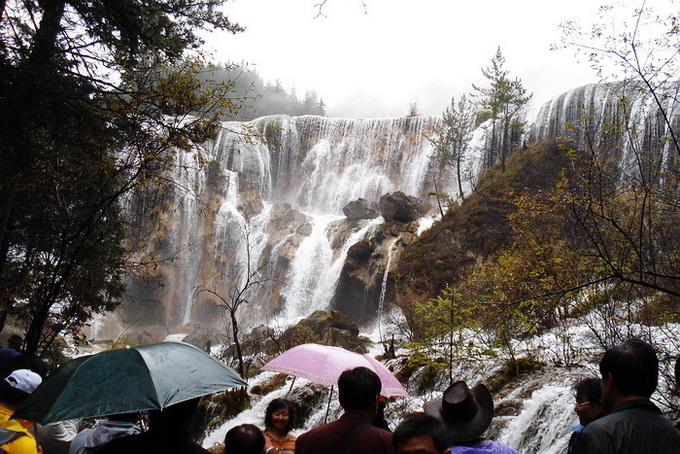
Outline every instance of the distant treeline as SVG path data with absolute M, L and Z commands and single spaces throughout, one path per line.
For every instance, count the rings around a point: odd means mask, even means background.
M 262 116 L 284 114 L 293 116 L 306 115 L 313 115 L 326 116 L 324 101 L 313 91 L 308 91 L 301 100 L 293 87 L 289 93 L 278 80 L 273 84 L 269 82 L 265 84 L 262 78 L 255 69 L 250 69 L 244 64 L 227 63 L 219 65 L 216 69 L 204 72 L 205 78 L 218 82 L 233 84 L 232 92 L 236 98 L 243 98 L 242 107 L 237 112 L 224 115 L 224 120 L 235 120 L 248 121 Z

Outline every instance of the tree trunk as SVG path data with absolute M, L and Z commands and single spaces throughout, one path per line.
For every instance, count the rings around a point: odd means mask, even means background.
M 42 18 L 34 40 L 34 44 L 31 50 L 29 58 L 30 66 L 34 69 L 45 65 L 49 63 L 55 55 L 57 36 L 61 28 L 61 21 L 63 17 L 65 9 L 65 0 L 45 0 L 40 3 L 44 7 Z
M 245 377 L 244 371 L 244 367 L 243 356 L 239 339 L 238 332 L 238 323 L 236 317 L 236 310 L 230 310 L 230 315 L 232 327 L 232 333 L 236 350 L 237 359 L 238 363 L 238 370 L 241 377 Z

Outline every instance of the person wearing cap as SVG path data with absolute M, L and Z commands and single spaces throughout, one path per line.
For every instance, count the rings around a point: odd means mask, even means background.
M 16 334 L 14 334 L 9 337 L 8 342 L 8 348 L 12 349 L 19 353 L 21 352 L 21 348 L 23 344 L 23 340 L 22 337 Z
M 441 421 L 446 429 L 453 446 L 446 451 L 447 454 L 519 454 L 518 452 L 502 443 L 486 439 L 484 435 L 492 420 L 494 408 L 493 399 L 487 387 L 483 384 L 479 384 L 470 389 L 465 381 L 457 381 L 447 388 L 441 397 L 424 403 L 424 409 L 425 413 Z
M 14 369 L 13 364 L 16 359 L 20 354 L 21 348 L 23 341 L 21 337 L 15 334 L 7 340 L 8 348 L 0 348 L 0 379 L 4 379 Z
M 27 369 L 19 369 L 14 371 L 0 383 L 0 449 L 11 454 L 36 454 L 41 452 L 34 437 L 29 431 L 32 425 L 30 422 L 10 419 L 12 415 L 40 384 L 43 380 L 38 374 Z

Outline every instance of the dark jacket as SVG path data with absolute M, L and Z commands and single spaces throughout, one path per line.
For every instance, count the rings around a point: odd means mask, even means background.
M 669 420 L 663 416 L 658 408 L 648 400 L 633 400 L 608 410 L 603 416 L 587 425 L 576 439 L 573 454 L 661 454 L 680 453 L 680 434 Z
M 296 454 L 332 454 L 346 436 L 358 425 L 372 422 L 363 415 L 355 412 L 346 412 L 337 420 L 311 430 L 299 436 L 296 445 Z M 358 435 L 348 447 L 345 454 L 394 454 L 394 449 L 392 443 L 392 434 L 376 427 L 370 426 Z
M 174 454 L 209 454 L 209 452 L 196 443 L 191 440 L 186 430 L 180 427 L 164 427 L 160 428 L 153 428 L 146 432 L 136 435 L 132 435 L 112 440 L 101 448 L 97 453 L 100 454 L 147 454 L 151 453 Z

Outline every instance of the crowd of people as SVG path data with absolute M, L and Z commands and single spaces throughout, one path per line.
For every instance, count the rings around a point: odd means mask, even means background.
M 446 388 L 440 396 L 425 403 L 422 410 L 408 415 L 391 432 L 384 418 L 384 401 L 380 395 L 382 385 L 379 377 L 371 369 L 360 367 L 343 371 L 338 380 L 338 395 L 343 414 L 336 420 L 312 429 L 296 437 L 290 433 L 295 423 L 296 405 L 289 400 L 278 398 L 271 401 L 265 411 L 264 430 L 253 424 L 242 424 L 228 430 L 223 442 L 206 450 L 189 437 L 189 428 L 199 402 L 198 398 L 146 413 L 117 414 L 96 422 L 93 427 L 79 430 L 78 421 L 65 421 L 41 426 L 10 418 L 14 412 L 42 382 L 41 374 L 28 368 L 13 368 L 0 383 L 0 452 L 20 454 L 91 454 L 182 453 L 249 454 L 520 454 L 506 444 L 485 437 L 494 415 L 494 403 L 489 388 L 480 383 L 470 386 L 464 381 L 457 381 Z M 579 422 L 573 426 L 574 431 L 565 450 L 570 454 L 635 454 L 680 453 L 680 431 L 650 400 L 658 384 L 659 364 L 656 353 L 650 345 L 638 339 L 631 339 L 606 351 L 600 362 L 600 376 L 581 380 L 574 385 L 575 412 Z M 680 373 L 680 361 L 676 367 L 676 374 Z
M 425 403 L 421 411 L 406 416 L 392 432 L 383 426 L 384 420 L 381 416 L 380 378 L 370 370 L 361 367 L 343 372 L 338 381 L 339 401 L 344 412 L 339 419 L 310 430 L 295 438 L 288 434 L 295 408 L 289 400 L 274 407 L 286 409 L 286 419 L 279 426 L 286 429 L 276 435 L 276 439 L 286 439 L 289 443 L 285 449 L 273 442 L 270 416 L 272 409 L 267 408 L 266 429 L 263 434 L 255 425 L 245 424 L 232 428 L 227 434 L 219 452 L 230 454 L 310 454 L 314 453 L 357 454 L 520 454 L 515 450 L 500 442 L 488 439 L 485 435 L 493 419 L 494 403 L 489 389 L 482 383 L 471 387 L 464 381 L 457 381 L 444 390 L 441 396 Z M 579 422 L 573 426 L 574 432 L 564 450 L 570 454 L 655 454 L 680 453 L 680 430 L 672 424 L 650 400 L 658 385 L 659 365 L 656 353 L 650 345 L 640 340 L 632 339 L 608 350 L 600 362 L 600 378 L 592 377 L 577 382 L 573 388 L 575 400 L 574 410 Z M 680 373 L 680 360 L 676 368 L 676 375 Z

